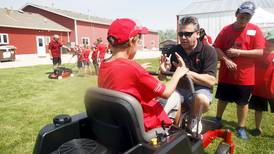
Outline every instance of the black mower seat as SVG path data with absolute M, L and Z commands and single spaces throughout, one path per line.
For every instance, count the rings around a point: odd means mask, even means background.
M 143 115 L 143 111 L 140 103 L 133 97 L 127 94 L 121 92 L 100 88 L 90 88 L 87 92 L 85 98 L 85 102 L 86 110 L 91 129 L 97 138 L 98 142 L 115 151 L 123 152 L 136 145 L 139 143 L 149 142 L 151 138 L 156 137 L 156 133 L 164 133 L 163 128 L 158 128 L 145 132 L 144 125 Z

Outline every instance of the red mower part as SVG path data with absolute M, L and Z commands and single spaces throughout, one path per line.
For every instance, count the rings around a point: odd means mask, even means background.
M 65 72 L 64 73 L 63 72 L 61 76 L 63 77 L 61 78 L 66 78 L 71 76 L 71 72 Z
M 224 130 L 218 129 L 216 130 L 210 130 L 203 134 L 203 147 L 205 148 L 211 143 L 212 143 L 213 140 L 218 137 L 218 138 L 222 138 L 223 140 L 220 142 L 224 142 L 230 145 L 231 146 L 230 153 L 231 154 L 235 153 L 234 152 L 234 144 L 232 140 L 232 132 L 229 130 Z

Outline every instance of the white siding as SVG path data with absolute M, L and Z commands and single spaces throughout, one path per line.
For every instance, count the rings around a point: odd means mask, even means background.
M 213 41 L 214 41 L 218 34 L 224 26 L 225 26 L 232 23 L 236 20 L 235 17 L 235 12 L 224 12 L 220 13 L 212 13 L 204 14 L 192 15 L 198 18 L 199 22 L 201 28 L 204 28 L 207 34 L 212 37 Z M 181 19 L 183 16 L 180 17 L 180 18 Z

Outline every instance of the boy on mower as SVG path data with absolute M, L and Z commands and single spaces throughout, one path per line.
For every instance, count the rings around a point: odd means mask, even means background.
M 256 128 L 252 131 L 252 135 L 254 136 L 258 136 L 262 134 L 261 122 L 262 120 L 262 112 L 264 111 L 268 111 L 268 103 L 270 104 L 270 108 L 272 113 L 274 113 L 274 30 L 268 33 L 267 32 L 266 41 L 266 47 L 265 47 L 263 56 L 257 59 L 255 67 L 255 84 L 249 104 L 249 108 L 255 110 L 255 126 Z
M 126 18 L 117 19 L 109 26 L 107 39 L 110 45 L 110 48 L 112 52 L 112 56 L 102 62 L 99 70 L 98 81 L 98 87 L 115 90 L 126 93 L 135 97 L 140 103 L 143 109 L 144 119 L 144 124 L 146 131 L 155 128 L 164 126 L 166 127 L 170 126 L 173 122 L 169 117 L 170 115 L 176 125 L 178 124 L 180 115 L 181 99 L 179 95 L 175 93 L 173 93 L 181 77 L 182 77 L 189 71 L 186 67 L 181 57 L 177 53 L 178 64 L 175 72 L 170 81 L 167 82 L 166 85 L 163 84 L 151 75 L 139 64 L 132 60 L 136 53 L 139 40 L 140 42 L 141 35 L 147 33 L 147 28 L 137 26 L 133 20 Z M 163 106 L 155 99 L 158 97 L 166 98 L 165 102 L 162 102 Z

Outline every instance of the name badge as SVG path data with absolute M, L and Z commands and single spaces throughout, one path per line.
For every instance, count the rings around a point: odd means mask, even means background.
M 247 35 L 254 36 L 255 36 L 256 32 L 256 30 L 247 30 Z

